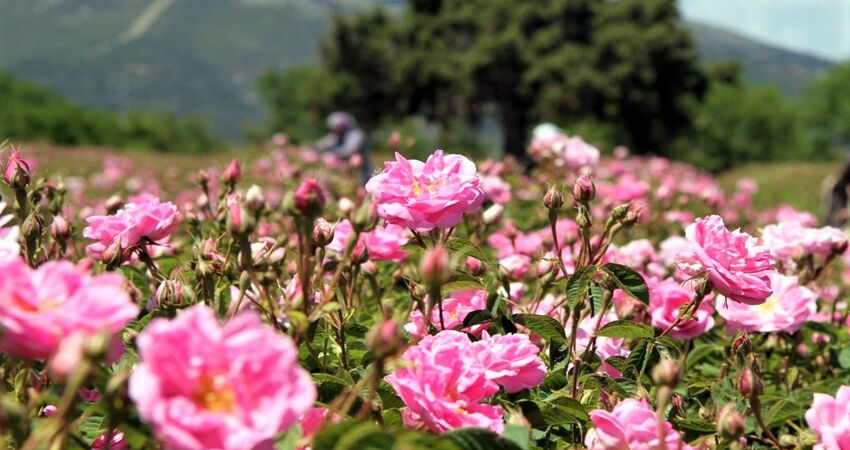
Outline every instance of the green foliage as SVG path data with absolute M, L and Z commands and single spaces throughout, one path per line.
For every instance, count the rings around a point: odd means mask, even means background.
M 179 117 L 169 114 L 135 111 L 122 115 L 101 109 L 87 109 L 76 106 L 57 94 L 36 85 L 16 79 L 8 75 L 0 74 L 0 101 L 4 106 L 0 112 L 0 136 L 14 140 L 46 140 L 63 145 L 101 145 L 123 147 L 139 147 L 167 151 L 202 153 L 221 148 L 223 144 L 220 138 L 213 135 L 203 123 L 196 119 Z
M 807 108 L 807 125 L 812 133 L 816 148 L 821 152 L 828 152 L 831 147 L 838 145 L 846 147 L 850 145 L 850 61 L 838 67 L 811 86 L 804 101 Z

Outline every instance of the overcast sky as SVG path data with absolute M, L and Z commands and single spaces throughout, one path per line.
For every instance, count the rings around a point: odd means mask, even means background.
M 850 59 L 850 0 L 680 0 L 680 7 L 685 18 L 723 27 L 774 45 L 811 54 L 835 61 Z

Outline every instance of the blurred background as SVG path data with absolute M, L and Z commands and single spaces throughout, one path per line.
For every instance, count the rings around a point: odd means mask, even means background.
M 478 157 L 524 154 L 532 128 L 543 121 L 554 123 L 609 152 L 617 145 L 627 146 L 632 153 L 657 155 L 690 162 L 715 173 L 745 167 L 747 163 L 842 161 L 850 149 L 850 0 L 96 0 L 0 0 L 0 140 L 49 142 L 60 145 L 151 149 L 163 152 L 206 153 L 256 147 L 275 133 L 285 133 L 292 143 L 310 142 L 326 133 L 325 116 L 334 110 L 348 110 L 368 133 L 371 148 L 385 152 L 390 133 L 400 130 L 413 157 L 440 147 Z M 823 177 L 822 165 L 814 168 L 811 177 Z

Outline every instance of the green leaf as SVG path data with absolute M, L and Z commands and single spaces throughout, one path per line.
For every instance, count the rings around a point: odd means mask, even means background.
M 524 416 L 537 428 L 548 426 L 555 426 L 571 424 L 581 424 L 586 422 L 587 414 L 582 408 L 575 408 L 574 405 L 563 405 L 559 404 L 554 401 L 544 400 L 535 401 L 531 400 L 522 400 L 518 404 L 521 408 Z M 567 397 L 561 397 L 557 399 L 559 401 Z
M 596 332 L 597 336 L 620 338 L 649 339 L 653 338 L 655 334 L 653 329 L 649 325 L 640 324 L 627 320 L 617 320 L 608 323 Z
M 804 413 L 803 408 L 801 405 L 791 400 L 783 399 L 778 401 L 770 408 L 765 417 L 766 424 L 770 428 L 781 424 L 789 419 L 802 417 Z
M 501 435 L 506 439 L 511 441 L 523 450 L 529 450 L 530 446 L 530 439 L 531 429 L 527 426 L 509 423 L 505 426 Z
M 302 435 L 302 431 L 300 426 L 296 424 L 286 432 L 279 435 L 275 438 L 274 445 L 274 450 L 295 450 L 298 443 Z
M 449 240 L 445 243 L 445 247 L 451 251 L 463 254 L 485 262 L 490 262 L 490 260 L 482 250 L 468 240 L 454 238 Z
M 582 422 L 590 420 L 589 416 L 582 404 L 573 398 L 560 395 L 555 398 L 551 403 L 553 405 L 567 412 L 573 417 Z M 548 399 L 546 403 L 549 403 Z
M 603 304 L 602 296 L 603 288 L 599 284 L 595 283 L 591 283 L 590 288 L 591 300 L 590 304 L 591 308 L 591 315 L 595 316 L 602 308 L 602 302 Z
M 723 347 L 718 345 L 712 344 L 707 344 L 696 347 L 690 351 L 686 358 L 685 362 L 686 368 L 690 368 L 712 353 L 718 352 L 723 350 Z
M 703 419 L 695 418 L 679 418 L 674 420 L 676 427 L 681 430 L 691 431 L 700 434 L 712 434 L 716 432 L 716 428 L 714 423 Z
M 463 321 L 463 326 L 464 328 L 479 324 L 493 321 L 494 319 L 493 315 L 487 310 L 474 310 L 467 314 Z
M 578 301 L 585 297 L 589 289 L 592 278 L 596 274 L 598 269 L 596 266 L 590 265 L 577 270 L 570 277 L 567 283 L 566 288 L 567 302 L 570 308 L 573 309 Z
M 838 363 L 842 369 L 846 369 L 850 368 L 850 347 L 845 347 L 839 352 L 838 357 Z
M 522 450 L 524 449 L 513 441 L 503 437 L 489 430 L 481 428 L 464 428 L 450 431 L 444 434 L 443 438 L 450 440 L 457 444 L 463 450 Z
M 633 269 L 624 265 L 613 263 L 607 263 L 601 267 L 605 271 L 612 277 L 617 286 L 630 296 L 645 304 L 649 304 L 649 293 L 647 285 L 645 281 L 641 275 Z
M 514 314 L 511 321 L 524 326 L 547 341 L 561 343 L 566 343 L 567 340 L 564 328 L 559 322 L 550 316 L 531 314 Z
M 441 286 L 441 292 L 444 297 L 453 292 L 471 290 L 484 290 L 485 286 L 475 279 L 470 277 L 472 279 L 464 279 L 450 280 Z
M 167 276 L 170 275 L 173 270 L 181 265 L 181 261 L 175 257 L 161 257 L 154 260 L 160 272 Z

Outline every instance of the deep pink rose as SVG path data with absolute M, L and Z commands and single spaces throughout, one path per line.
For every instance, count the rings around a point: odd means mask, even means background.
M 619 402 L 611 412 L 599 409 L 591 411 L 589 415 L 593 423 L 594 428 L 589 431 L 585 439 L 585 444 L 588 450 L 656 450 L 660 449 L 671 450 L 689 450 L 693 448 L 686 444 L 681 436 L 672 426 L 669 422 L 664 421 L 665 438 L 663 444 L 660 442 L 658 424 L 655 412 L 645 400 L 626 399 Z
M 471 352 L 472 344 L 465 333 L 447 330 L 432 336 L 427 336 L 416 345 L 408 348 L 402 357 L 408 362 L 385 378 L 406 405 L 402 412 L 405 425 L 411 427 L 420 427 L 439 433 L 463 427 L 480 427 L 500 432 L 504 429 L 502 408 L 480 402 L 498 392 L 499 386 L 487 377 L 486 371 Z
M 514 393 L 541 384 L 547 373 L 546 365 L 537 357 L 540 349 L 530 341 L 529 336 L 522 334 L 494 335 L 490 337 L 485 330 L 481 340 L 473 343 L 473 351 L 478 361 L 486 369 L 487 377 L 503 387 L 506 393 Z
M 481 182 L 473 162 L 461 155 L 444 155 L 442 150 L 438 150 L 424 162 L 416 160 L 408 160 L 396 153 L 396 162 L 387 162 L 383 172 L 372 177 L 366 185 L 366 190 L 373 198 L 377 206 L 378 215 L 390 223 L 412 229 L 429 230 L 435 227 L 446 228 L 453 227 L 459 223 L 464 213 L 478 210 L 485 199 L 485 195 L 481 188 Z
M 366 247 L 370 260 L 377 261 L 400 262 L 407 258 L 407 252 L 401 248 L 408 243 L 408 229 L 392 224 L 387 224 L 383 226 L 379 226 L 369 232 L 362 233 L 352 253 L 357 257 Z M 347 220 L 343 220 L 336 225 L 334 232 L 334 238 L 327 248 L 338 253 L 342 253 L 353 230 L 351 223 Z
M 758 305 L 750 305 L 727 302 L 723 299 L 719 298 L 716 305 L 718 313 L 727 320 L 727 325 L 730 330 L 736 330 L 741 329 L 752 332 L 784 332 L 793 333 L 800 329 L 804 322 L 812 319 L 816 312 L 818 295 L 806 287 L 799 285 L 796 276 L 786 276 L 778 273 L 770 274 L 771 287 L 774 292 L 762 303 Z
M 675 322 L 679 315 L 679 308 L 693 299 L 695 294 L 692 289 L 687 288 L 676 281 L 671 279 L 667 279 L 651 286 L 650 293 L 650 302 L 648 310 L 651 315 L 653 326 L 664 331 Z M 714 326 L 713 311 L 710 301 L 704 300 L 693 314 L 693 319 L 684 320 L 667 334 L 676 339 L 691 339 L 709 330 Z
M 689 252 L 681 254 L 677 261 L 681 269 L 692 276 L 706 273 L 715 291 L 731 300 L 747 304 L 762 304 L 771 293 L 769 276 L 774 270 L 769 251 L 758 244 L 756 238 L 738 230 L 728 231 L 721 217 L 714 215 L 696 221 L 686 229 L 686 238 L 694 244 Z
M 811 408 L 804 414 L 808 424 L 818 435 L 819 439 L 818 444 L 814 446 L 814 450 L 845 450 L 850 449 L 850 386 L 843 386 L 838 389 L 835 397 L 821 393 L 815 393 Z
M 101 332 L 116 334 L 130 321 L 138 315 L 139 309 L 124 290 L 124 279 L 119 275 L 111 273 L 91 276 L 67 261 L 50 261 L 34 270 L 30 268 L 19 258 L 0 260 L 0 328 L 2 335 L 0 342 L 0 351 L 25 359 L 46 359 L 57 353 L 63 344 L 68 341 L 63 358 L 69 371 L 79 358 L 80 347 L 91 335 Z M 78 350 L 76 355 L 70 354 L 73 349 Z
M 201 304 L 182 311 L 174 320 L 154 319 L 137 338 L 140 360 L 130 378 L 129 393 L 143 420 L 151 424 L 157 437 L 165 443 L 166 448 L 183 449 L 221 449 L 270 448 L 274 436 L 288 429 L 313 406 L 317 394 L 309 373 L 297 365 L 297 349 L 289 338 L 264 325 L 255 313 L 245 310 L 222 326 L 211 309 Z
M 143 238 L 160 243 L 166 241 L 179 224 L 177 208 L 172 202 L 161 203 L 157 197 L 145 195 L 133 198 L 113 215 L 105 216 L 91 216 L 85 219 L 88 225 L 83 231 L 83 236 L 98 241 L 86 248 L 93 257 L 101 257 L 104 251 L 112 244 L 117 244 L 124 249 L 140 243 Z

